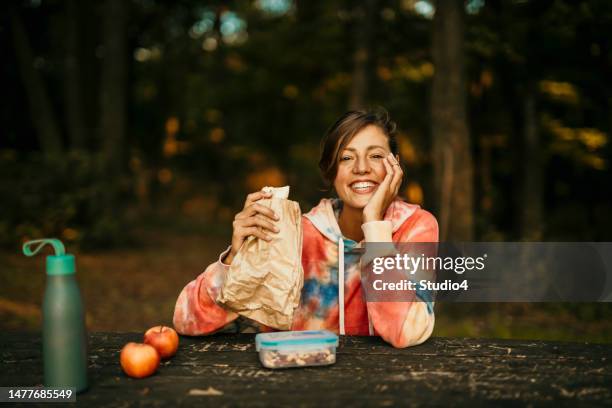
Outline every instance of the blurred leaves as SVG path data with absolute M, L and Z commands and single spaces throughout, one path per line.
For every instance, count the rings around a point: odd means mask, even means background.
M 89 152 L 73 152 L 47 157 L 40 150 L 11 41 L 8 19 L 0 19 L 0 51 L 8 60 L 1 67 L 5 103 L 0 111 L 0 245 L 16 249 L 19 241 L 53 235 L 78 246 L 121 246 L 138 226 L 146 249 L 78 256 L 85 298 L 93 315 L 93 328 L 108 330 L 137 330 L 160 322 L 160 315 L 169 323 L 177 292 L 228 244 L 231 220 L 247 194 L 266 185 L 291 184 L 291 196 L 307 212 L 325 192 L 317 167 L 320 137 L 345 109 L 353 81 L 352 54 L 358 46 L 352 34 L 361 19 L 352 2 L 333 0 L 324 2 L 279 0 L 251 1 L 138 0 L 130 2 L 128 124 L 121 180 L 109 181 L 96 148 L 107 135 L 100 135 L 93 111 L 99 102 L 98 70 L 103 52 L 99 30 L 100 6 L 84 1 L 80 39 Z M 465 45 L 469 98 L 470 129 L 475 148 L 479 236 L 483 240 L 509 240 L 515 238 L 516 213 L 531 204 L 517 193 L 520 140 L 525 89 L 534 84 L 537 91 L 537 120 L 542 136 L 546 240 L 609 240 L 612 229 L 610 178 L 612 103 L 610 28 L 612 24 L 612 1 L 602 0 L 469 1 Z M 430 56 L 431 1 L 379 0 L 367 105 L 385 105 L 399 126 L 398 143 L 406 176 L 401 195 L 432 210 L 429 86 L 435 70 Z M 608 340 L 612 337 L 610 306 L 582 305 L 485 305 L 439 305 L 435 335 Z M 59 122 L 64 118 L 65 23 L 61 0 L 21 4 L 21 11 L 35 55 L 34 66 L 46 83 Z M 37 328 L 39 316 L 31 302 L 42 297 L 42 279 L 31 279 L 31 260 L 20 259 L 0 273 L 0 315 L 5 326 Z M 109 190 L 121 197 L 117 210 L 106 204 Z
M 30 153 L 26 155 L 18 155 L 13 151 L 5 150 L 0 153 L 0 196 L 2 196 L 2 218 L 0 222 L 0 244 L 13 247 L 26 240 L 47 237 L 58 237 L 70 244 L 76 243 L 86 247 L 116 245 L 125 241 L 126 236 L 122 228 L 122 218 L 110 211 L 107 205 L 107 193 L 112 190 L 119 191 L 128 181 L 124 179 L 120 184 L 110 183 L 103 171 L 100 155 L 74 151 L 63 155 L 45 155 L 38 153 Z
M 608 144 L 608 135 L 597 129 L 589 128 L 572 128 L 564 126 L 560 121 L 544 115 L 543 120 L 544 128 L 552 133 L 555 137 L 550 146 L 551 152 L 571 158 L 578 163 L 596 170 L 606 170 L 606 162 L 603 149 Z
M 122 181 L 111 184 L 100 172 L 96 147 L 109 135 L 101 135 L 93 111 L 99 102 L 98 65 L 104 53 L 100 45 L 100 9 L 82 2 L 84 17 L 80 30 L 82 73 L 89 153 L 67 155 L 70 168 L 42 156 L 16 64 L 2 64 L 6 99 L 15 102 L 2 105 L 2 171 L 3 212 L 0 216 L 1 243 L 14 245 L 16 232 L 21 237 L 53 233 L 72 241 L 107 242 L 112 235 L 129 227 L 102 205 L 103 192 L 110 188 L 122 191 L 117 213 L 144 216 L 157 212 L 199 214 L 210 208 L 214 220 L 238 210 L 246 194 L 267 184 L 291 184 L 293 197 L 307 210 L 326 193 L 317 168 L 320 138 L 335 119 L 346 110 L 353 82 L 353 56 L 358 47 L 353 33 L 363 25 L 363 8 L 349 2 L 229 1 L 131 1 L 128 37 L 129 68 L 128 117 Z M 602 0 L 570 2 L 566 0 L 467 2 L 466 45 L 469 127 L 475 150 L 479 236 L 510 240 L 516 238 L 516 209 L 524 206 L 515 186 L 522 182 L 516 169 L 523 161 L 520 155 L 525 89 L 534 86 L 542 152 L 541 165 L 546 177 L 543 194 L 547 240 L 564 236 L 609 238 L 612 218 L 589 207 L 607 207 L 612 198 L 609 188 L 612 87 L 609 74 L 612 57 L 609 39 L 612 3 Z M 399 126 L 398 141 L 406 176 L 401 192 L 410 200 L 423 203 L 434 212 L 430 130 L 430 84 L 435 71 L 430 52 L 432 2 L 378 0 L 373 31 L 366 106 L 384 105 Z M 57 118 L 64 119 L 64 3 L 54 0 L 33 7 L 23 4 L 20 10 L 36 55 L 35 62 L 48 87 Z M 0 38 L 3 54 L 14 60 L 10 35 Z M 586 213 L 583 227 L 566 217 L 575 211 Z

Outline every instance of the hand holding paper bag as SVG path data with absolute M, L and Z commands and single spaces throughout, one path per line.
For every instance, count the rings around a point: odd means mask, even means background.
M 271 209 L 281 219 L 275 224 L 279 231 L 270 241 L 262 239 L 262 234 L 252 234 L 243 243 L 233 259 L 216 302 L 237 313 L 271 327 L 283 330 L 290 330 L 293 317 L 294 309 L 298 307 L 303 283 L 303 272 L 301 262 L 302 241 L 301 214 L 298 202 L 288 200 L 289 186 L 279 188 L 266 187 L 261 191 L 273 193 L 270 199 L 260 199 L 257 204 Z

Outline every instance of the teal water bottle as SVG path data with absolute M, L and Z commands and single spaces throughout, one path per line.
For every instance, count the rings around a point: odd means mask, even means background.
M 75 387 L 77 392 L 87 389 L 87 337 L 84 319 L 84 314 L 80 292 L 75 277 L 75 259 L 73 255 L 65 253 L 64 245 L 58 239 L 40 239 L 26 242 L 23 246 L 23 253 L 27 256 L 32 256 L 39 252 L 42 247 L 48 244 L 53 246 L 55 254 L 46 257 L 46 271 L 47 277 L 43 305 L 43 341 L 44 383 L 45 387 Z M 39 245 L 34 250 L 30 249 L 35 245 Z

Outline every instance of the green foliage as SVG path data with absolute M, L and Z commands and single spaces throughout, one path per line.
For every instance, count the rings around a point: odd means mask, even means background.
M 433 336 L 501 338 L 514 339 L 532 339 L 566 341 L 582 341 L 608 343 L 612 342 L 612 326 L 610 318 L 612 317 L 612 305 L 608 303 L 456 303 L 436 303 L 436 324 Z
M 346 109 L 353 88 L 356 50 L 368 46 L 355 35 L 367 22 L 356 1 L 286 1 L 281 12 L 255 1 L 139 1 L 130 3 L 128 48 L 129 62 L 127 135 L 121 146 L 125 153 L 124 169 L 138 161 L 140 168 L 133 171 L 142 181 L 137 204 L 156 210 L 161 200 L 174 199 L 176 214 L 183 202 L 203 195 L 231 212 L 239 208 L 246 194 L 266 183 L 291 183 L 293 196 L 307 211 L 323 194 L 317 168 L 318 144 L 327 127 Z M 609 240 L 612 223 L 610 215 L 611 104 L 609 27 L 612 20 L 612 3 L 604 0 L 468 1 L 465 37 L 469 124 L 475 168 L 475 213 L 479 239 L 506 240 L 521 239 L 517 219 L 529 200 L 522 196 L 525 94 L 532 90 L 536 106 L 535 125 L 539 132 L 539 159 L 544 181 L 537 201 L 543 201 L 544 240 Z M 429 91 L 435 68 L 431 62 L 431 19 L 415 11 L 414 2 L 383 0 L 376 2 L 377 12 L 368 14 L 372 24 L 364 106 L 385 105 L 399 126 L 403 141 L 401 155 L 406 168 L 406 182 L 415 182 L 423 197 L 422 205 L 436 214 L 430 147 Z M 109 187 L 93 167 L 95 154 L 76 166 L 91 179 L 86 184 L 73 173 L 66 206 L 50 213 L 44 189 L 57 186 L 39 181 L 38 197 L 6 198 L 6 211 L 0 215 L 0 231 L 5 243 L 20 237 L 73 229 L 103 244 L 121 226 L 96 197 Z M 15 101 L 0 110 L 5 138 L 0 138 L 0 147 L 20 152 L 18 163 L 3 161 L 2 190 L 14 195 L 22 186 L 13 178 L 44 167 L 44 176 L 52 179 L 58 170 L 45 167 L 38 156 L 28 153 L 40 148 L 17 63 L 7 63 L 1 68 L 7 77 L 6 100 Z M 62 123 L 64 104 L 64 3 L 55 1 L 20 7 L 58 122 Z M 99 127 L 98 106 L 101 91 L 93 78 L 99 78 L 99 26 L 95 22 L 103 17 L 102 9 L 84 1 L 79 37 L 84 53 L 79 59 L 85 80 L 82 86 L 88 129 Z M 93 150 L 101 144 L 96 132 L 91 132 L 86 146 Z M 12 48 L 10 35 L 0 39 L 0 50 Z
M 2 217 L 0 217 L 0 245 L 13 248 L 25 240 L 46 237 L 58 237 L 66 242 L 86 247 L 115 245 L 125 242 L 123 218 L 112 211 L 113 205 L 109 201 L 120 188 L 121 184 L 109 179 L 104 172 L 99 155 L 82 152 L 73 152 L 63 155 L 51 156 L 35 153 L 19 156 L 13 151 L 4 150 L 0 155 L 0 196 L 2 196 Z

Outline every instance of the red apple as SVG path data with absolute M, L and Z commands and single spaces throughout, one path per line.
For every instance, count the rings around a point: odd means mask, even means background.
M 170 358 L 175 354 L 178 348 L 179 338 L 175 330 L 166 326 L 155 326 L 146 331 L 144 337 L 144 343 L 153 346 L 157 351 L 162 359 Z
M 157 369 L 160 363 L 160 357 L 155 348 L 149 345 L 140 343 L 130 342 L 125 345 L 122 350 L 120 356 L 120 361 L 122 369 L 128 376 L 136 378 L 143 378 L 152 375 Z

